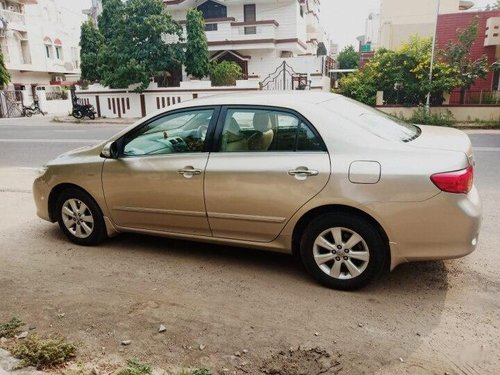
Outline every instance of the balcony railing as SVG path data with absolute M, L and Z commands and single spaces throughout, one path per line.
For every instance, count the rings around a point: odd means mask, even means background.
M 4 18 L 9 24 L 10 27 L 15 29 L 17 24 L 17 26 L 22 26 L 26 24 L 25 20 L 25 16 L 24 14 L 3 9 L 0 9 L 0 17 Z
M 240 43 L 247 40 L 250 44 L 254 40 L 272 40 L 276 39 L 277 33 L 277 29 L 279 25 L 275 20 L 269 20 L 250 22 L 235 22 L 234 19 L 222 20 L 223 21 L 218 20 L 216 21 L 206 20 L 206 32 L 208 43 L 221 42 L 231 43 L 231 41 L 237 41 Z M 184 25 L 184 34 L 186 37 L 185 27 Z

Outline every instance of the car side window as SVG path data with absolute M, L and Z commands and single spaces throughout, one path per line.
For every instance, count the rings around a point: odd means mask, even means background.
M 182 153 L 203 152 L 205 141 L 209 125 L 211 121 L 214 111 L 213 109 L 203 109 L 182 112 L 164 116 L 153 121 L 125 138 L 123 156 L 136 156 L 159 155 Z
M 272 152 L 315 151 L 323 151 L 323 145 L 306 123 L 293 114 L 276 110 L 254 109 L 228 109 L 225 117 L 220 146 L 219 151 L 226 152 Z

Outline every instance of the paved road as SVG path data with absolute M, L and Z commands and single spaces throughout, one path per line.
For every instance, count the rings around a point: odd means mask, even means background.
M 32 119 L 22 119 L 0 120 L 0 167 L 39 167 L 49 160 L 65 152 L 85 145 L 97 143 L 110 137 L 129 125 L 89 124 L 69 124 L 53 123 L 50 119 L 37 117 Z

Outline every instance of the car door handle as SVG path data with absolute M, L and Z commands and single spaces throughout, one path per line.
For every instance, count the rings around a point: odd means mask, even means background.
M 291 176 L 305 178 L 303 177 L 317 176 L 319 175 L 319 171 L 315 170 L 311 170 L 305 167 L 300 167 L 298 168 L 293 170 L 289 170 L 288 173 Z
M 202 170 L 200 169 L 196 169 L 193 167 L 192 167 L 189 166 L 182 169 L 178 170 L 178 173 L 182 175 L 187 178 L 190 178 L 196 175 L 200 175 L 202 174 Z

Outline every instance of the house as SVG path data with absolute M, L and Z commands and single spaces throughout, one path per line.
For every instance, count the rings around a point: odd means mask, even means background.
M 11 76 L 11 82 L 8 89 L 15 90 L 18 101 L 22 98 L 25 104 L 30 104 L 36 94 L 36 90 L 47 90 L 47 97 L 60 95 L 60 86 L 69 80 L 76 81 L 80 76 L 80 50 L 79 46 L 80 26 L 85 16 L 72 8 L 72 4 L 77 4 L 79 0 L 0 0 L 0 47 L 4 56 L 4 60 Z
M 282 66 L 284 60 L 297 73 L 307 74 L 310 82 L 327 76 L 326 64 L 328 56 L 316 56 L 320 44 L 329 48 L 330 44 L 320 24 L 320 0 L 209 0 L 164 0 L 167 11 L 175 20 L 184 26 L 188 9 L 195 8 L 202 12 L 205 20 L 205 27 L 211 59 L 219 61 L 232 61 L 240 65 L 245 78 L 263 81 Z M 189 79 L 184 75 L 183 80 Z

